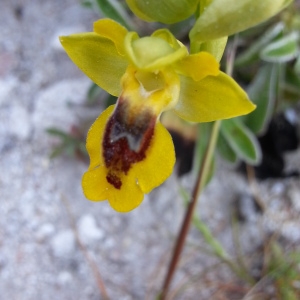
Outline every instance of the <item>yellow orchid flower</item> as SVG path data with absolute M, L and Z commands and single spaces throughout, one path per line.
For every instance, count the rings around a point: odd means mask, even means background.
M 219 64 L 211 54 L 205 52 L 189 55 L 186 47 L 181 43 L 166 29 L 157 30 L 150 36 L 141 38 L 134 32 L 129 32 L 119 24 L 109 19 L 103 19 L 94 23 L 94 32 L 76 34 L 60 38 L 61 43 L 74 63 L 97 84 L 111 94 L 119 97 L 116 105 L 108 108 L 101 114 L 89 130 L 87 138 L 87 148 L 90 158 L 90 165 L 82 180 L 82 185 L 85 196 L 92 201 L 108 200 L 110 204 L 116 211 L 127 212 L 138 206 L 146 193 L 163 183 L 171 174 L 175 161 L 174 147 L 168 131 L 160 124 L 159 117 L 164 110 L 172 110 L 184 119 L 193 122 L 206 122 L 233 117 L 251 112 L 255 107 L 249 100 L 246 94 L 234 80 L 219 70 Z

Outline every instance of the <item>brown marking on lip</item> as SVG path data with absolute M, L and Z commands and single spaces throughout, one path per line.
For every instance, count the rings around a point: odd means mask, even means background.
M 127 174 L 133 164 L 143 160 L 146 156 L 146 151 L 150 144 L 154 131 L 156 116 L 148 109 L 140 111 L 138 115 L 131 113 L 129 104 L 121 98 L 120 98 L 116 107 L 106 126 L 102 145 L 105 164 L 108 169 L 107 181 L 117 189 L 121 189 L 122 183 L 120 176 L 121 171 L 122 173 Z
M 107 176 L 106 175 L 107 182 L 108 182 L 114 186 L 115 188 L 120 189 L 122 184 L 122 183 L 119 177 L 109 172 Z

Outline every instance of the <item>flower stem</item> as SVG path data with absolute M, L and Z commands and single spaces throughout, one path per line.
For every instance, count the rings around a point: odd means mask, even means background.
M 209 173 L 209 170 L 216 144 L 220 125 L 221 121 L 216 121 L 213 126 L 208 145 L 199 171 L 190 202 L 188 204 L 186 212 L 174 248 L 173 253 L 159 298 L 161 300 L 165 300 L 172 280 L 177 266 L 179 261 L 180 256 L 184 246 L 187 235 L 198 199 L 201 192 L 205 184 L 207 177 Z

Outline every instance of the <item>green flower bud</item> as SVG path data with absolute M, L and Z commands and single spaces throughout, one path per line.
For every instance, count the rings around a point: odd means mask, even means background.
M 231 35 L 256 25 L 270 18 L 279 12 L 293 1 L 291 0 L 238 0 L 240 1 L 232 0 L 214 0 L 205 8 L 192 29 L 190 33 L 190 37 L 192 41 L 203 41 L 212 40 Z
M 170 24 L 182 21 L 192 15 L 196 10 L 199 0 L 144 0 L 126 0 L 129 7 L 133 12 L 136 15 L 143 20 L 150 22 L 156 21 L 167 24 Z

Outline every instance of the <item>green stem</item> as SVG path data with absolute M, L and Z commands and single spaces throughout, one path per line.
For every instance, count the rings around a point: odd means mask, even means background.
M 184 246 L 187 235 L 194 213 L 195 208 L 200 194 L 206 182 L 207 177 L 209 173 L 210 166 L 214 152 L 220 127 L 221 121 L 216 121 L 213 126 L 210 138 L 206 150 L 201 167 L 200 167 L 199 171 L 192 195 L 191 199 L 188 205 L 181 227 L 180 231 L 177 237 L 172 256 L 168 269 L 161 292 L 159 299 L 162 300 L 166 299 L 170 285 L 174 275 L 177 266 L 179 261 L 180 256 Z

